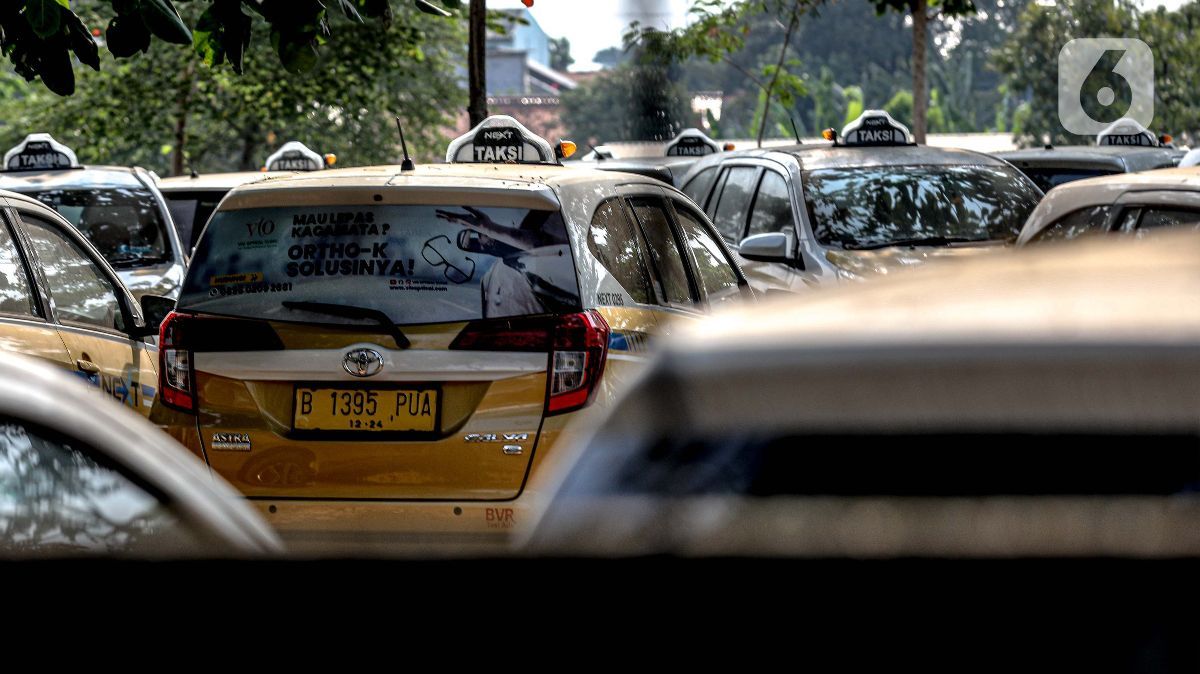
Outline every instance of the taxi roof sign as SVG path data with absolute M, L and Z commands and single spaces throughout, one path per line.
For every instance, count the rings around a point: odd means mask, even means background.
M 449 144 L 446 157 L 447 163 L 558 163 L 555 153 L 549 142 L 531 132 L 511 116 L 495 115 L 487 118 L 465 134 Z
M 80 166 L 73 150 L 55 140 L 47 133 L 28 134 L 23 141 L 6 152 L 3 159 L 3 169 L 9 171 L 25 171 L 79 168 Z
M 1160 147 L 1160 143 L 1157 137 L 1145 127 L 1135 120 L 1130 118 L 1121 118 L 1097 135 L 1097 145 L 1102 146 L 1127 146 Z
M 688 128 L 680 132 L 665 148 L 665 156 L 702 156 L 716 153 L 721 151 L 721 147 L 713 140 L 697 128 Z
M 324 169 L 326 161 L 323 157 L 303 144 L 297 141 L 289 141 L 278 150 L 267 158 L 265 165 L 266 171 L 314 171 Z
M 866 110 L 858 118 L 844 127 L 841 133 L 841 144 L 857 146 L 891 146 L 910 145 L 914 144 L 908 128 L 894 119 L 888 112 L 881 110 Z

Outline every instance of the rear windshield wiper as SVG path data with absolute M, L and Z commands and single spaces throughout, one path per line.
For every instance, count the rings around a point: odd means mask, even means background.
M 411 342 L 385 312 L 367 307 L 308 301 L 283 301 L 282 306 L 289 309 L 319 313 L 346 318 L 372 320 L 387 328 L 389 333 L 393 338 L 398 348 L 405 349 L 411 347 Z
M 846 248 L 857 250 L 869 250 L 897 246 L 944 246 L 956 243 L 970 243 L 988 241 L 989 239 L 958 237 L 926 237 L 922 238 L 899 239 L 882 242 L 846 246 Z
M 150 264 L 161 263 L 167 261 L 165 257 L 161 256 L 144 255 L 136 253 L 120 253 L 107 258 L 108 262 L 115 267 L 122 267 L 139 266 L 143 264 Z

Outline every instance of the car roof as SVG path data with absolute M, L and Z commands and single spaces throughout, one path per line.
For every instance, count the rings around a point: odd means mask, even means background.
M 666 341 L 668 350 L 692 354 L 724 352 L 752 353 L 763 347 L 800 351 L 809 349 L 883 347 L 907 343 L 1014 344 L 1200 341 L 1200 244 L 1200 234 L 1166 232 L 1142 239 L 1115 237 L 1101 241 L 1049 245 L 1018 251 L 998 248 L 994 254 L 926 266 L 882 281 L 825 290 L 802 301 L 765 303 L 719 315 L 680 331 L 675 338 Z
M 1180 152 L 1172 148 L 1163 148 L 1128 146 L 1060 146 L 1062 147 L 1038 148 L 995 153 L 995 156 L 1022 167 L 1079 168 L 1114 168 L 1125 171 L 1136 171 L 1160 167 L 1178 162 Z
M 181 191 L 228 191 L 238 186 L 263 179 L 291 175 L 295 172 L 279 172 L 245 171 L 239 172 L 197 174 L 164 178 L 160 179 L 157 183 L 159 190 L 165 194 Z
M 662 186 L 661 182 L 648 177 L 593 169 L 579 169 L 547 164 L 465 164 L 421 164 L 411 171 L 402 171 L 399 165 L 361 167 L 292 174 L 240 186 L 231 191 L 221 208 L 225 210 L 275 205 L 282 202 L 291 205 L 312 205 L 333 204 L 361 201 L 361 193 L 388 188 L 405 188 L 401 190 L 388 189 L 389 196 L 378 200 L 389 204 L 395 198 L 407 199 L 411 203 L 410 196 L 421 192 L 447 195 L 468 193 L 500 199 L 508 204 L 533 208 L 555 208 L 559 205 L 552 188 L 569 188 L 601 184 L 616 185 L 634 183 Z M 397 198 L 397 192 L 407 193 Z
M 922 145 L 888 146 L 848 146 L 829 143 L 814 143 L 730 151 L 707 156 L 702 163 L 707 167 L 718 161 L 743 157 L 758 158 L 777 158 L 780 154 L 789 156 L 797 160 L 803 170 L 810 170 L 883 166 L 931 165 L 943 166 L 952 165 L 978 165 L 1005 166 L 1005 162 L 983 153 L 955 148 L 934 147 Z
M 0 188 L 12 190 L 22 188 L 37 188 L 88 187 L 107 188 L 111 187 L 126 188 L 145 188 L 144 184 L 137 175 L 142 169 L 112 166 L 84 166 L 86 167 L 41 171 L 0 171 Z
M 231 487 L 212 477 L 203 465 L 178 444 L 138 415 L 97 395 L 80 381 L 41 362 L 10 353 L 0 353 L 0 415 L 28 421 L 57 432 L 70 428 L 70 435 L 82 438 L 112 461 L 164 492 L 175 507 L 224 539 L 235 554 L 279 551 L 279 539 Z

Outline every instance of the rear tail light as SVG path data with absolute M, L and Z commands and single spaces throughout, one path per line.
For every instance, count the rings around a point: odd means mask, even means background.
M 592 400 L 605 366 L 610 330 L 600 313 L 592 311 L 561 316 L 473 321 L 456 338 L 449 348 L 457 350 L 473 350 L 549 352 L 550 367 L 546 415 L 560 414 L 584 407 Z
M 600 314 L 594 310 L 560 317 L 554 333 L 554 345 L 550 358 L 551 368 L 547 411 L 548 415 L 564 413 L 585 407 L 593 399 L 605 365 L 609 340 L 610 328 Z
M 187 412 L 195 412 L 195 384 L 191 353 L 188 349 L 184 348 L 184 335 L 189 319 L 187 315 L 171 312 L 163 321 L 160 327 L 159 344 L 159 389 L 162 401 L 168 407 Z

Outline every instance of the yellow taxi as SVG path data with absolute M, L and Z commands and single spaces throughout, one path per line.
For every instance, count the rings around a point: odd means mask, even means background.
M 97 387 L 106 395 L 146 416 L 150 413 L 157 386 L 157 349 L 145 340 L 158 332 L 144 323 L 139 306 L 107 261 L 75 227 L 55 210 L 28 196 L 0 190 L 0 344 L 5 350 L 34 356 L 73 373 Z
M 508 116 L 491 117 L 450 145 L 445 165 L 374 167 L 326 171 L 239 186 L 223 200 L 199 240 L 176 310 L 161 323 L 161 394 L 151 417 L 258 505 L 293 546 L 388 545 L 398 533 L 433 534 L 442 541 L 503 538 L 523 517 L 527 481 L 551 455 L 565 425 L 590 406 L 605 406 L 617 388 L 645 365 L 648 344 L 675 321 L 701 317 L 713 307 L 751 297 L 748 283 L 707 218 L 684 194 L 649 177 L 562 167 L 559 159 L 571 151 L 565 142 L 553 147 Z

